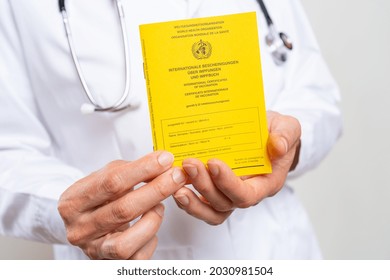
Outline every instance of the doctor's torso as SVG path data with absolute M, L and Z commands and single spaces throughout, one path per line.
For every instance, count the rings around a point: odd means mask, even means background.
M 20 73 L 10 65 L 9 71 L 14 71 L 15 75 L 28 75 L 33 100 L 36 104 L 37 113 L 52 138 L 52 148 L 55 155 L 64 162 L 79 169 L 88 174 L 102 167 L 110 161 L 118 159 L 133 160 L 153 150 L 150 127 L 139 30 L 139 24 L 249 11 L 257 11 L 260 25 L 260 37 L 262 41 L 266 30 L 263 18 L 255 1 L 211 0 L 204 1 L 162 0 L 123 1 L 130 54 L 130 95 L 127 101 L 134 105 L 130 109 L 119 113 L 97 113 L 89 115 L 81 115 L 80 106 L 87 101 L 72 60 L 57 1 L 41 0 L 14 0 L 10 2 L 23 53 L 26 73 Z M 280 193 L 278 201 L 248 210 L 236 211 L 229 221 L 218 227 L 212 227 L 189 216 L 176 207 L 172 199 L 166 202 L 166 217 L 159 233 L 159 246 L 155 258 L 267 258 L 287 255 L 282 245 L 287 235 L 286 231 L 281 230 L 280 220 L 285 219 L 284 214 L 289 211 L 301 211 L 287 189 Z M 114 1 L 104 0 L 70 0 L 66 3 L 76 51 L 84 76 L 94 96 L 101 105 L 110 106 L 121 96 L 125 83 L 125 64 L 120 26 Z M 283 86 L 283 68 L 276 68 L 266 49 L 262 47 L 262 60 L 267 106 L 271 108 Z M 62 250 L 64 255 L 79 257 L 77 252 L 63 246 Z M 258 239 L 255 246 L 249 241 Z
M 87 101 L 73 62 L 67 41 L 57 1 L 37 1 L 11 0 L 20 37 L 32 90 L 42 116 L 52 135 L 59 157 L 85 171 L 89 172 L 99 168 L 109 160 L 120 158 L 132 160 L 152 150 L 146 94 L 141 47 L 139 36 L 139 24 L 180 19 L 196 16 L 204 16 L 253 10 L 257 9 L 255 1 L 242 1 L 247 3 L 239 7 L 232 1 L 225 1 L 224 6 L 218 1 L 211 1 L 203 8 L 201 1 L 172 0 L 168 1 L 123 1 L 126 18 L 127 36 L 130 54 L 130 95 L 127 101 L 134 105 L 130 110 L 121 113 L 84 115 L 80 114 L 80 106 Z M 121 97 L 125 83 L 125 63 L 120 25 L 114 1 L 100 1 L 85 0 L 81 1 L 66 1 L 68 14 L 77 56 L 86 81 L 94 97 L 101 105 L 110 106 Z M 273 68 L 272 61 L 267 57 L 262 61 L 265 70 L 268 62 Z M 91 156 L 95 157 L 89 164 L 85 159 Z M 267 82 L 271 85 L 281 85 L 281 82 Z M 95 143 L 89 143 L 92 135 Z M 78 151 L 73 154 L 68 151 Z M 272 94 L 268 94 L 267 100 Z

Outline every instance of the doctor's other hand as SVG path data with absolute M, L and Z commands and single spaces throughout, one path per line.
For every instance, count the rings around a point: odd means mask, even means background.
M 196 159 L 187 159 L 183 161 L 183 168 L 188 175 L 189 181 L 200 194 L 198 197 L 191 189 L 184 187 L 177 191 L 174 195 L 175 200 L 178 206 L 189 214 L 212 225 L 217 225 L 222 223 L 228 218 L 235 208 L 247 208 L 257 204 L 266 198 L 275 195 L 283 186 L 289 172 L 294 169 L 298 162 L 300 148 L 301 126 L 297 119 L 274 112 L 267 112 L 269 137 L 267 145 L 268 152 L 271 160 L 273 172 L 269 174 L 241 177 L 237 177 L 233 172 L 230 167 L 220 160 L 214 159 L 209 160 L 206 167 L 202 162 Z
M 186 175 L 180 168 L 172 168 L 173 155 L 167 152 L 159 151 L 147 155 L 135 161 L 130 162 L 124 161 L 115 161 L 110 163 L 102 169 L 78 181 L 67 189 L 59 199 L 58 209 L 66 227 L 68 241 L 73 245 L 80 247 L 89 258 L 94 259 L 148 259 L 152 256 L 157 245 L 157 239 L 156 234 L 163 220 L 164 207 L 160 202 L 173 194 L 186 183 Z M 143 182 L 148 182 L 140 188 L 134 189 L 136 185 Z M 139 220 L 130 226 L 129 223 L 141 216 Z

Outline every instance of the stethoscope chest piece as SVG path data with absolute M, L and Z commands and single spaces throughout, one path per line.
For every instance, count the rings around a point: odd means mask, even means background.
M 274 30 L 272 25 L 272 28 L 268 34 L 267 34 L 265 39 L 267 46 L 276 65 L 280 66 L 287 62 L 289 52 L 293 49 L 293 45 L 290 39 L 286 34 L 282 32 L 278 33 Z

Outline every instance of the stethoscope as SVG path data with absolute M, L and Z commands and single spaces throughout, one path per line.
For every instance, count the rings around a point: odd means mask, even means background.
M 95 112 L 118 112 L 131 107 L 131 104 L 124 104 L 130 93 L 130 61 L 127 31 L 125 21 L 125 15 L 121 0 L 115 0 L 121 28 L 125 61 L 125 88 L 120 98 L 111 106 L 106 107 L 99 105 L 89 88 L 82 72 L 81 68 L 75 49 L 68 16 L 65 5 L 65 0 L 59 0 L 59 8 L 62 15 L 64 25 L 67 39 L 72 58 L 80 81 L 87 97 L 90 103 L 83 103 L 80 109 L 83 114 L 89 114 Z M 263 1 L 264 0 L 257 0 L 265 17 L 269 31 L 265 38 L 272 57 L 276 65 L 282 65 L 287 61 L 288 53 L 293 48 L 292 43 L 287 35 L 282 32 L 278 33 Z
M 272 57 L 276 65 L 282 65 L 287 62 L 288 54 L 293 48 L 293 45 L 289 37 L 283 32 L 277 32 L 272 19 L 269 14 L 267 9 L 263 1 L 264 0 L 257 0 L 260 6 L 266 20 L 269 31 L 265 38 L 266 39 L 266 43 L 268 47 Z

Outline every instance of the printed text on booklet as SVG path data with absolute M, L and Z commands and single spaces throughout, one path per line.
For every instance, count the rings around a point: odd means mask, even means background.
M 271 166 L 267 153 L 266 145 L 268 136 L 256 17 L 255 12 L 213 17 L 141 25 L 140 30 L 144 60 L 144 67 L 148 96 L 152 131 L 155 150 L 167 150 L 175 154 L 175 165 L 180 166 L 183 159 L 191 157 L 197 158 L 206 163 L 209 158 L 217 158 L 227 163 L 238 176 L 271 172 Z

